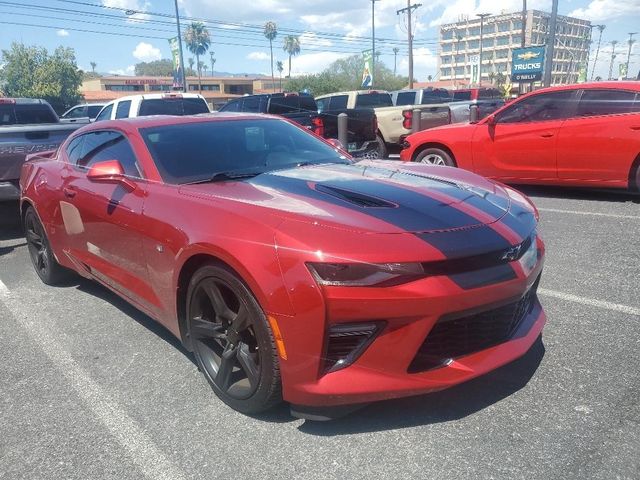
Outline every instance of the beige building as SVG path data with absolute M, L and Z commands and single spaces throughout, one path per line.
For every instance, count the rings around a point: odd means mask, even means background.
M 173 77 L 108 76 L 85 80 L 82 85 L 81 92 L 87 102 L 107 102 L 120 97 L 134 94 L 167 92 L 172 90 Z M 188 91 L 192 93 L 201 93 L 210 105 L 214 108 L 220 107 L 230 99 L 253 93 L 255 79 L 246 77 L 202 77 L 201 84 L 203 89 L 199 90 L 197 77 L 187 77 Z
M 471 65 L 480 52 L 480 18 L 476 16 L 464 17 L 459 22 L 442 25 L 440 31 L 438 65 L 438 80 L 454 82 L 471 79 Z M 522 12 L 485 17 L 482 35 L 482 53 L 481 76 L 483 81 L 492 81 L 499 72 L 510 79 L 511 69 L 512 50 L 522 46 Z M 551 81 L 553 85 L 572 83 L 577 82 L 580 66 L 587 66 L 592 24 L 586 20 L 563 16 L 557 16 L 555 49 Z M 525 46 L 545 45 L 548 33 L 550 14 L 536 10 L 526 11 Z

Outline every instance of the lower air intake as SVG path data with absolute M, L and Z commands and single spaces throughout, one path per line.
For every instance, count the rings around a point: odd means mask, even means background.
M 327 334 L 327 341 L 324 359 L 324 373 L 328 373 L 336 371 L 351 365 L 366 349 L 374 339 L 377 334 L 381 331 L 382 327 L 381 323 L 355 323 L 353 324 L 341 324 L 333 325 L 329 330 Z

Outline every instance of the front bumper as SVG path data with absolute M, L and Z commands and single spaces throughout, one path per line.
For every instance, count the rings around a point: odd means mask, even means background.
M 0 201 L 12 201 L 20 199 L 20 191 L 17 182 L 4 181 L 0 183 Z
M 517 278 L 483 287 L 463 290 L 447 277 L 433 277 L 390 288 L 374 288 L 330 287 L 323 290 L 324 308 L 310 308 L 316 302 L 308 302 L 309 308 L 294 317 L 277 317 L 287 348 L 288 360 L 281 362 L 284 399 L 296 405 L 315 407 L 324 407 L 362 403 L 434 392 L 462 383 L 498 368 L 524 355 L 540 335 L 547 318 L 536 296 L 533 299 L 532 307 L 522 319 L 516 332 L 501 343 L 456 358 L 442 366 L 410 374 L 411 367 L 426 339 L 440 319 L 461 312 L 488 310 L 516 298 L 533 288 L 542 271 L 543 263 L 543 250 L 536 266 L 527 274 L 520 270 Z M 385 322 L 385 328 L 351 366 L 328 374 L 323 373 L 324 337 L 327 331 L 317 330 L 318 316 L 326 324 L 378 321 Z

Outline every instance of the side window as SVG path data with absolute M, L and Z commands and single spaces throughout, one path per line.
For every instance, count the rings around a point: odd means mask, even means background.
M 75 137 L 68 145 L 66 149 L 66 154 L 68 158 L 69 163 L 73 164 L 73 165 L 77 164 L 79 158 L 82 152 L 82 148 L 84 137 L 84 135 L 80 135 L 82 136 Z
M 83 135 L 84 141 L 81 155 L 77 160 L 76 165 L 83 168 L 89 168 L 94 164 L 102 161 L 113 160 L 118 160 L 122 165 L 126 175 L 134 177 L 141 177 L 140 171 L 137 164 L 137 160 L 133 151 L 129 143 L 123 135 L 117 132 L 111 131 L 98 131 Z
M 323 99 L 318 99 L 317 102 L 318 112 L 323 112 L 323 111 L 328 109 L 329 99 L 330 98 L 325 98 Z
M 113 109 L 113 104 L 109 104 L 103 108 L 96 118 L 95 121 L 108 120 L 111 118 L 111 114 Z
M 347 109 L 348 100 L 348 96 L 346 95 L 340 95 L 336 96 L 330 97 L 330 110 L 340 110 Z
M 68 112 L 65 116 L 65 118 L 80 118 L 85 117 L 87 116 L 86 111 L 86 107 L 80 106 L 79 107 L 75 107 Z
M 131 100 L 125 100 L 127 101 L 122 101 L 118 103 L 116 110 L 116 113 L 115 118 L 117 119 L 124 118 L 128 118 L 129 116 L 129 112 L 131 104 Z
M 396 106 L 410 105 L 414 103 L 415 103 L 415 99 L 416 95 L 415 92 L 398 92 L 397 95 L 396 102 Z
M 243 106 L 242 111 L 244 112 L 259 113 L 260 109 L 259 110 L 260 104 L 260 97 L 250 96 L 244 98 Z
M 619 114 L 638 112 L 640 111 L 640 103 L 636 99 L 636 93 L 622 90 L 607 90 L 595 89 L 593 90 L 585 90 L 582 95 L 577 111 L 576 116 L 580 117 L 591 116 Z
M 575 108 L 575 90 L 568 90 L 566 91 L 554 92 L 535 95 L 516 102 L 502 112 L 497 119 L 497 123 L 522 123 L 557 120 L 568 118 L 572 113 Z
M 240 101 L 236 100 L 237 101 L 231 101 L 226 104 L 219 109 L 220 112 L 236 112 L 240 111 Z

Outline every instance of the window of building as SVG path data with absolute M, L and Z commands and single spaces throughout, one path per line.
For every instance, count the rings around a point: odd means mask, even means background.
M 498 32 L 505 32 L 510 30 L 510 27 L 509 22 L 499 22 L 498 24 L 497 22 Z
M 150 85 L 149 88 L 150 91 L 170 91 L 172 87 L 170 86 L 172 85 Z
M 442 52 L 451 52 L 452 48 L 452 44 L 443 44 L 442 47 Z
M 111 91 L 133 91 L 137 92 L 140 91 L 144 91 L 144 86 L 142 85 L 105 85 L 105 89 Z
M 459 67 L 455 67 L 455 75 L 458 76 L 464 76 L 465 72 L 465 67 L 463 66 Z
M 473 27 L 468 29 L 468 35 L 471 36 L 479 36 L 480 34 L 480 28 L 479 26 L 477 27 Z
M 494 46 L 494 39 L 492 38 L 484 38 L 482 44 L 483 44 L 483 48 L 493 48 Z
M 511 37 L 509 36 L 501 36 L 496 38 L 496 45 L 501 46 L 509 45 Z
M 442 31 L 442 39 L 445 40 L 449 40 L 453 38 L 453 30 Z
M 513 29 L 516 30 L 521 30 L 522 28 L 522 21 L 520 20 L 518 20 L 513 22 Z
M 468 41 L 467 44 L 467 49 L 478 49 L 479 47 L 479 40 L 474 40 L 472 41 Z

